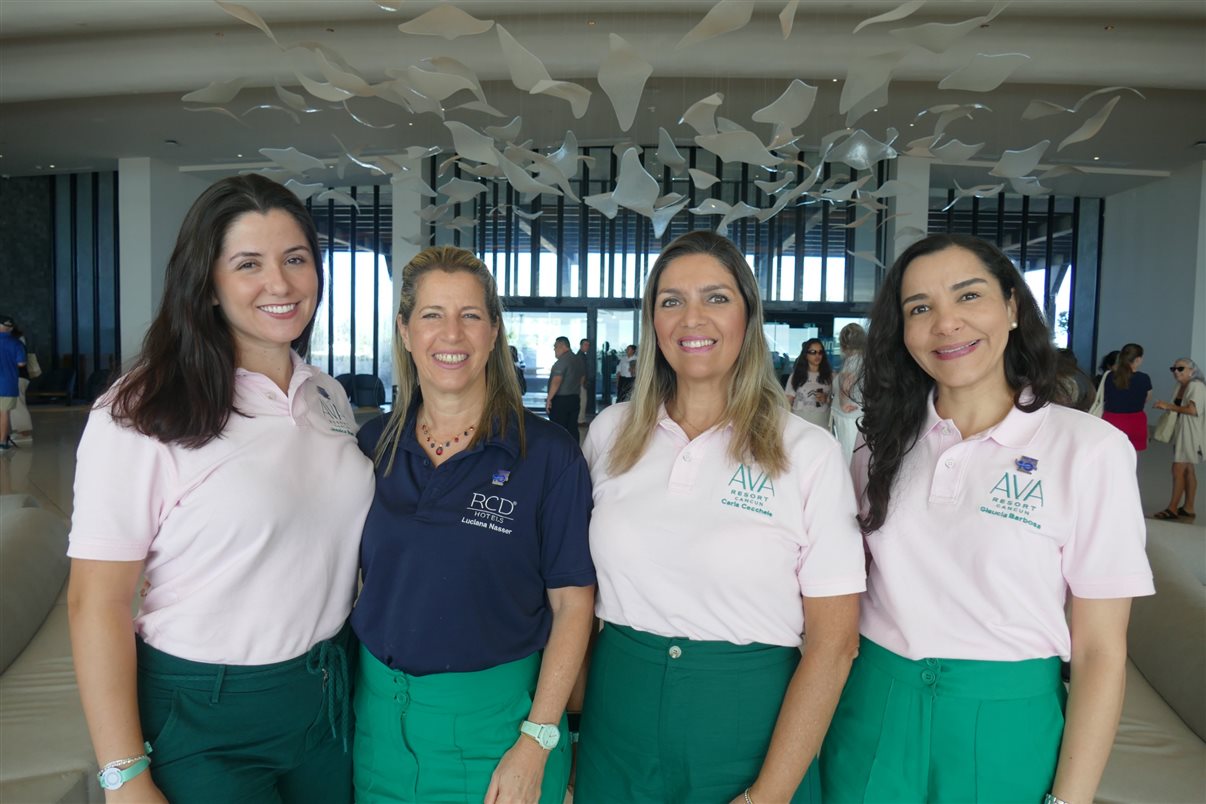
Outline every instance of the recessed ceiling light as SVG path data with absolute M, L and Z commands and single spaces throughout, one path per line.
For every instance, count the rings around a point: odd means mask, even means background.
M 838 82 L 839 79 L 838 78 L 834 78 L 833 77 L 832 82 Z
M 592 27 L 596 25 L 596 21 L 592 19 L 588 19 L 587 21 L 587 25 Z
M 50 168 L 52 170 L 54 170 L 54 165 L 51 165 Z
M 1099 156 L 1094 156 L 1093 159 L 1095 161 L 1099 161 L 1101 157 Z
M 408 126 L 412 126 L 414 125 L 413 120 L 412 122 L 408 122 Z
M 877 113 L 879 111 L 878 108 L 874 108 L 876 109 L 873 109 L 873 113 Z
M 236 154 L 236 158 L 243 158 L 243 154 L 239 153 L 240 154 Z

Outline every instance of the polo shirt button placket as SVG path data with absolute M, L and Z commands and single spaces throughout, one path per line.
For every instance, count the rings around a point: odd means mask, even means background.
M 679 659 L 682 655 L 682 649 L 676 645 L 672 645 L 668 650 L 668 656 L 672 659 Z

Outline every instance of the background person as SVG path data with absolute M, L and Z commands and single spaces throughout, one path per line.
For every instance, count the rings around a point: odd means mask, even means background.
M 1040 310 L 1020 274 L 998 247 L 974 237 L 943 234 L 926 237 L 908 248 L 888 272 L 870 312 L 871 326 L 864 358 L 864 447 L 855 451 L 854 470 L 870 564 L 860 620 L 861 646 L 821 754 L 824 801 L 1041 801 L 1092 802 L 1112 746 L 1123 699 L 1130 598 L 1154 593 L 1144 546 L 1146 533 L 1134 474 L 1136 454 L 1116 431 L 1088 415 L 1050 402 L 1056 392 L 1054 351 Z M 1060 658 L 1072 661 L 1067 698 L 1060 673 Z
M 587 339 L 580 339 L 580 348 L 576 355 L 581 362 L 583 374 L 580 393 L 580 405 L 577 420 L 578 424 L 583 425 L 587 423 L 588 401 L 595 393 L 595 387 L 596 367 L 594 357 L 591 351 L 591 342 Z M 592 403 L 588 408 L 592 414 L 594 407 Z
M 1139 344 L 1128 343 L 1120 352 L 1115 366 L 1104 383 L 1104 410 L 1102 418 L 1125 433 L 1137 452 L 1147 449 L 1148 421 L 1145 409 L 1151 397 L 1152 385 L 1150 377 L 1139 370 L 1144 356 L 1143 348 Z
M 16 446 L 12 440 L 12 413 L 17 407 L 20 398 L 19 375 L 20 369 L 26 365 L 26 352 L 24 346 L 13 334 L 15 322 L 11 316 L 0 314 L 0 450 L 8 450 Z
M 788 415 L 767 354 L 761 305 L 753 274 L 735 244 L 712 232 L 691 232 L 669 244 L 652 267 L 643 301 L 640 364 L 633 401 L 606 408 L 588 430 L 585 448 L 595 486 L 590 546 L 600 575 L 597 615 L 605 622 L 594 649 L 585 691 L 575 802 L 756 802 L 817 801 L 817 773 L 809 773 L 853 656 L 859 592 L 864 588 L 863 556 L 847 469 L 831 436 Z M 802 661 L 799 648 L 806 622 L 808 638 Z
M 624 355 L 619 358 L 616 372 L 617 382 L 617 402 L 629 401 L 635 376 L 636 358 L 636 346 L 631 344 L 625 348 Z
M 823 343 L 815 338 L 804 342 L 791 374 L 784 387 L 788 404 L 794 414 L 824 429 L 829 430 L 833 374 Z
M 578 418 L 583 378 L 583 364 L 580 358 L 572 352 L 568 338 L 560 336 L 554 341 L 554 349 L 556 360 L 550 372 L 545 408 L 550 420 L 560 425 L 576 439 L 578 438 Z
M 347 626 L 356 584 L 359 532 L 372 495 L 372 467 L 356 446 L 354 417 L 339 383 L 303 361 L 323 287 L 316 230 L 306 209 L 289 190 L 256 174 L 220 180 L 201 194 L 187 214 L 165 274 L 163 300 L 146 336 L 138 364 L 92 410 L 78 450 L 69 554 L 72 562 L 68 600 L 73 654 L 82 702 L 99 764 L 116 770 L 108 799 L 182 803 L 223 801 L 346 802 L 352 801 Z M 132 623 L 130 607 L 144 572 L 143 593 Z
M 833 432 L 842 448 L 844 458 L 850 463 L 858 433 L 858 424 L 862 415 L 862 399 L 861 386 L 862 356 L 867 334 L 859 323 L 851 323 L 844 326 L 840 332 L 839 343 L 843 358 L 842 368 L 836 380 L 837 398 L 832 409 Z
M 360 433 L 361 448 L 375 457 L 377 483 L 362 542 L 363 587 L 351 620 L 362 647 L 356 698 L 355 786 L 357 802 L 562 802 L 571 762 L 564 707 L 580 668 L 591 628 L 595 578 L 587 540 L 591 493 L 588 472 L 576 442 L 555 425 L 523 410 L 506 339 L 501 306 L 490 270 L 467 250 L 436 246 L 422 251 L 404 268 L 394 348 L 398 395 L 390 420 L 374 419 Z
M 1157 401 L 1154 406 L 1160 410 L 1176 412 L 1177 416 L 1172 442 L 1174 452 L 1172 468 L 1172 495 L 1167 508 L 1153 516 L 1158 519 L 1193 521 L 1196 517 L 1195 501 L 1197 486 L 1195 466 L 1203 461 L 1206 450 L 1206 386 L 1201 370 L 1190 358 L 1179 358 L 1170 368 L 1177 385 L 1174 390 L 1172 402 Z

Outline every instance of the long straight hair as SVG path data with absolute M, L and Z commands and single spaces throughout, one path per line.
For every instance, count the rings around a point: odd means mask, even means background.
M 831 384 L 833 372 L 823 343 L 818 339 L 813 338 L 807 341 L 802 345 L 800 354 L 795 362 L 790 381 L 792 388 L 798 388 L 806 382 L 810 369 L 807 352 L 810 346 L 815 344 L 821 353 L 821 360 L 818 367 L 818 381 L 822 384 L 827 385 Z
M 393 341 L 394 378 L 398 388 L 391 413 L 376 447 L 374 461 L 377 466 L 385 465 L 384 475 L 391 474 L 411 404 L 420 392 L 417 369 L 412 355 L 405 347 L 397 326 L 398 322 L 409 323 L 416 306 L 418 285 L 422 278 L 435 271 L 451 274 L 461 272 L 471 274 L 481 285 L 487 314 L 498 333 L 485 367 L 485 403 L 476 428 L 469 442 L 470 447 L 495 434 L 504 436 L 513 419 L 518 430 L 521 455 L 527 451 L 522 398 L 506 335 L 501 303 L 494 278 L 485 264 L 467 250 L 450 246 L 436 246 L 421 251 L 403 269 L 401 291 Z
M 1004 354 L 1005 381 L 1014 394 L 1014 408 L 1031 413 L 1052 401 L 1057 394 L 1056 357 L 1040 308 L 1012 262 L 995 245 L 976 237 L 954 234 L 935 234 L 918 241 L 901 254 L 888 272 L 872 306 L 863 367 L 863 419 L 859 426 L 870 453 L 866 491 L 869 510 L 859 521 L 864 534 L 880 529 L 887 515 L 893 484 L 908 452 L 916 445 L 935 383 L 909 354 L 904 342 L 904 320 L 901 307 L 901 287 L 904 274 L 913 260 L 951 248 L 961 248 L 973 254 L 997 281 L 1005 300 L 1016 300 L 1018 327 L 1010 332 Z M 1034 397 L 1023 402 L 1022 395 L 1028 386 Z
M 1120 352 L 1112 372 L 1112 381 L 1117 389 L 1128 389 L 1135 371 L 1131 364 L 1136 359 L 1144 356 L 1143 347 L 1136 343 L 1127 343 Z
M 789 464 L 781 433 L 781 417 L 786 412 L 784 395 L 774 376 L 763 328 L 762 306 L 754 274 L 736 246 L 726 238 L 711 231 L 693 231 L 680 236 L 665 248 L 655 262 L 647 279 L 642 305 L 642 332 L 637 357 L 637 371 L 629 410 L 619 432 L 609 463 L 610 472 L 620 474 L 631 468 L 644 453 L 658 420 L 659 408 L 675 399 L 678 379 L 657 343 L 654 314 L 661 275 L 669 264 L 680 257 L 701 254 L 714 258 L 733 276 L 746 310 L 747 322 L 742 344 L 729 381 L 728 403 L 722 414 L 720 424 L 731 424 L 734 432 L 729 446 L 729 458 L 739 462 L 752 459 L 773 477 L 785 471 Z
M 214 269 L 230 227 L 244 214 L 280 210 L 290 215 L 303 232 L 317 276 L 316 311 L 322 298 L 323 280 L 316 230 L 309 212 L 291 191 L 265 177 L 251 174 L 225 178 L 211 185 L 194 202 L 185 217 L 165 272 L 163 296 L 157 313 L 146 334 L 138 361 L 109 398 L 113 420 L 163 442 L 197 449 L 221 435 L 234 408 L 236 350 L 233 332 L 219 306 L 214 303 Z M 314 320 L 313 315 L 291 347 L 302 357 L 307 355 Z

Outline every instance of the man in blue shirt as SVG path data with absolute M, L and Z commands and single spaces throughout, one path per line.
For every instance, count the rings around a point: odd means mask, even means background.
M 16 408 L 19 397 L 19 368 L 26 365 L 26 353 L 23 345 L 12 333 L 16 323 L 10 315 L 0 315 L 0 451 L 6 451 L 15 446 L 11 438 L 11 412 Z

